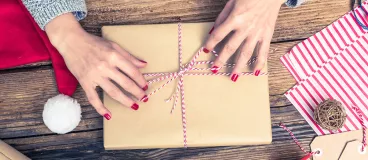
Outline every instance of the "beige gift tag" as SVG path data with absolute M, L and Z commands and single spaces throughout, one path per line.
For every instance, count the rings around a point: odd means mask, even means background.
M 368 154 L 366 148 L 363 152 L 361 149 L 362 149 L 362 145 L 361 141 L 359 141 L 355 140 L 357 141 L 348 142 L 339 159 L 340 160 L 367 160 L 368 158 Z
M 313 160 L 337 160 L 343 154 L 347 154 L 343 157 L 348 157 L 351 159 L 349 156 L 353 154 L 354 153 L 350 153 L 353 149 L 349 148 L 351 147 L 353 148 L 357 155 L 358 153 L 357 145 L 355 145 L 355 141 L 359 142 L 359 146 L 361 146 L 362 134 L 363 136 L 362 130 L 356 130 L 358 131 L 353 131 L 342 133 L 329 135 L 321 136 L 316 137 L 312 142 L 310 146 L 312 151 L 313 152 L 320 151 L 320 153 L 318 154 L 313 155 Z M 343 153 L 345 149 L 347 153 Z M 348 144 L 350 142 L 354 142 L 354 143 Z

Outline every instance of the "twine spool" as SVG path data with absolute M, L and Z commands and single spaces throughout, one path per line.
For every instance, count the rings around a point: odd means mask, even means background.
M 346 120 L 346 113 L 344 108 L 340 102 L 336 100 L 332 100 L 328 99 L 323 102 L 319 104 L 316 108 L 314 112 L 314 117 L 316 121 L 323 129 L 330 130 L 337 130 L 341 128 L 344 124 Z

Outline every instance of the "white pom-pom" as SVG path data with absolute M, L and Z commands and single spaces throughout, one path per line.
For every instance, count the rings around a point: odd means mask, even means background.
M 80 105 L 77 101 L 73 99 L 68 96 L 61 94 L 49 99 L 46 103 L 44 107 L 43 114 L 43 120 L 45 124 L 51 131 L 59 134 L 63 134 L 67 133 L 71 131 L 76 127 L 77 127 L 81 119 L 81 109 Z

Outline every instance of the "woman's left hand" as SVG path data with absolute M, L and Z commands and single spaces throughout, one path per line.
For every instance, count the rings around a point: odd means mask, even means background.
M 227 43 L 223 48 L 214 63 L 211 70 L 215 73 L 220 69 L 237 50 L 241 46 L 239 55 L 237 56 L 236 65 L 232 72 L 231 80 L 235 82 L 244 67 L 245 67 L 258 43 L 259 46 L 256 66 L 255 65 L 254 75 L 258 76 L 266 61 L 267 61 L 268 53 L 276 21 L 280 7 L 286 0 L 229 0 L 223 10 L 215 21 L 214 28 L 210 31 L 210 35 L 204 47 L 205 52 L 213 51 L 217 44 L 223 40 L 226 36 L 232 32 L 234 32 Z

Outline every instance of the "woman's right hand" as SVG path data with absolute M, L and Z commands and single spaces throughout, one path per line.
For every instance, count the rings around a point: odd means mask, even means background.
M 134 57 L 115 43 L 85 32 L 73 15 L 69 13 L 57 17 L 46 25 L 45 30 L 51 42 L 63 57 L 68 68 L 77 79 L 84 90 L 89 101 L 99 114 L 103 116 L 108 120 L 111 118 L 111 113 L 103 104 L 99 98 L 95 88 L 96 86 L 100 86 L 108 95 L 122 104 L 138 111 L 139 106 L 136 101 L 139 100 L 146 102 L 148 99 L 145 92 L 148 88 L 147 83 L 143 76 L 138 69 L 146 66 L 147 62 L 138 59 Z M 136 100 L 128 96 L 123 93 L 112 81 L 116 82 L 121 87 L 135 97 Z

